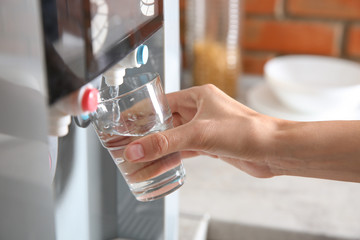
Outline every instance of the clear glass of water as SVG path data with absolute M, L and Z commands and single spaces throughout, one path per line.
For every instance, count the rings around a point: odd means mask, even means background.
M 180 153 L 176 152 L 150 162 L 138 163 L 130 163 L 124 159 L 123 154 L 126 145 L 135 140 L 151 133 L 162 131 L 173 127 L 171 110 L 168 105 L 161 83 L 160 76 L 156 73 L 145 73 L 131 77 L 125 78 L 123 84 L 115 87 L 111 86 L 103 86 L 100 90 L 100 99 L 97 111 L 91 114 L 91 121 L 103 146 L 107 148 L 115 163 L 118 168 L 127 182 L 130 189 L 138 201 L 149 201 L 161 198 L 174 191 L 183 185 L 185 177 L 185 171 L 181 160 Z

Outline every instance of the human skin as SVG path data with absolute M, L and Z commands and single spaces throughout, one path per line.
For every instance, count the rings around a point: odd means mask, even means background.
M 360 121 L 336 121 L 302 122 L 285 120 L 267 116 L 256 112 L 233 99 L 212 85 L 199 86 L 166 95 L 174 118 L 174 128 L 146 136 L 136 140 L 127 146 L 124 152 L 125 160 L 136 162 L 144 162 L 153 160 L 170 153 L 180 151 L 183 157 L 190 157 L 200 155 L 208 155 L 225 161 L 250 175 L 261 178 L 266 178 L 283 175 L 310 177 L 345 181 L 360 182 Z

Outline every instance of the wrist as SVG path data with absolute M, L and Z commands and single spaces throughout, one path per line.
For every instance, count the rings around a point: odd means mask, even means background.
M 291 151 L 293 142 L 291 144 L 292 138 L 292 129 L 296 128 L 296 122 L 265 116 L 263 122 L 264 129 L 261 138 L 260 142 L 259 147 L 261 153 L 261 157 L 264 162 L 268 167 L 274 176 L 289 175 L 293 175 L 293 172 L 297 171 L 301 171 L 301 166 Z
M 267 157 L 267 161 L 270 168 L 274 175 L 283 175 L 309 177 L 347 181 L 360 181 L 359 172 L 360 172 L 359 147 L 360 138 L 357 130 L 360 130 L 360 124 L 356 121 L 333 121 L 311 122 L 301 122 L 278 120 L 276 129 L 272 132 L 272 136 L 269 144 L 272 148 Z

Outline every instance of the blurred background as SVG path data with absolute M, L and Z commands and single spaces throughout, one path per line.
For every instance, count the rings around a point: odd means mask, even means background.
M 292 54 L 310 54 L 330 56 L 348 59 L 360 62 L 360 1 L 356 0 L 245 0 L 232 1 L 222 0 L 204 2 L 203 6 L 194 7 L 193 0 L 180 0 L 181 42 L 183 54 L 183 70 L 191 70 L 192 56 L 188 52 L 194 42 L 188 36 L 194 32 L 194 27 L 201 18 L 199 13 L 211 2 L 215 2 L 226 7 L 232 2 L 239 2 L 238 22 L 241 26 L 239 30 L 238 50 L 241 54 L 241 59 L 237 63 L 242 74 L 251 74 L 262 75 L 265 62 L 279 55 Z M 222 18 L 231 18 L 230 14 L 223 14 Z M 220 18 L 213 13 L 208 18 Z M 198 12 L 197 19 L 193 16 L 196 11 Z M 222 27 L 227 27 L 225 22 Z
M 360 61 L 360 0 L 180 0 L 180 8 L 182 60 L 182 88 L 209 83 L 213 83 L 224 91 L 244 104 L 248 104 L 248 100 L 263 101 L 261 106 L 266 107 L 274 117 L 285 116 L 293 120 L 314 120 L 345 119 L 345 115 L 337 114 L 337 109 L 330 114 L 320 115 L 316 113 L 305 115 L 285 107 L 268 89 L 260 93 L 256 88 L 267 82 L 264 72 L 265 63 L 277 57 L 287 55 L 316 55 L 351 61 L 357 65 Z M 343 239 L 360 239 L 360 184 L 294 177 L 281 177 L 270 179 L 257 179 L 247 175 L 218 160 L 205 157 L 184 160 L 188 181 L 180 191 L 181 226 L 180 239 Z M 359 109 L 352 109 L 351 119 L 360 119 Z

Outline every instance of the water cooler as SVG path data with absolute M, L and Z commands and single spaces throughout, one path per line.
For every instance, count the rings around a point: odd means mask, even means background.
M 77 113 L 69 100 L 87 86 L 96 86 L 102 75 L 109 71 L 124 58 L 146 47 L 149 59 L 143 66 L 124 70 L 127 76 L 141 72 L 159 72 L 167 92 L 177 91 L 180 85 L 179 8 L 179 1 L 143 0 L 6 0 L 0 2 L 0 152 L 0 239 L 67 239 L 152 239 L 164 239 L 169 240 L 178 238 L 178 194 L 174 193 L 161 200 L 145 203 L 139 202 L 133 197 L 107 151 L 102 147 L 92 127 L 78 117 L 69 117 Z M 56 106 L 63 102 L 61 115 L 57 113 Z M 61 137 L 49 136 L 54 129 L 61 129 L 55 132 Z

